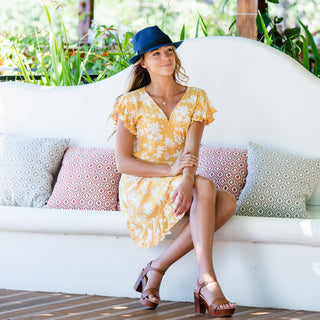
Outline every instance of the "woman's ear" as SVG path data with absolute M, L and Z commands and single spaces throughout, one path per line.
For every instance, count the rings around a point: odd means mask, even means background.
M 140 66 L 143 68 L 147 68 L 147 64 L 146 66 L 145 62 L 143 58 L 141 62 L 140 61 Z

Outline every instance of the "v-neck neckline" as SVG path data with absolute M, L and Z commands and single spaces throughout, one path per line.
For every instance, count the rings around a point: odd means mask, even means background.
M 176 105 L 175 105 L 170 114 L 168 118 L 167 116 L 162 109 L 152 98 L 145 88 L 144 86 L 143 88 L 145 93 L 152 102 L 163 115 L 166 119 L 168 121 L 170 121 L 171 117 L 173 113 L 177 107 L 184 99 L 188 90 L 189 90 L 189 86 L 187 86 L 187 88 L 183 94 L 181 98 Z

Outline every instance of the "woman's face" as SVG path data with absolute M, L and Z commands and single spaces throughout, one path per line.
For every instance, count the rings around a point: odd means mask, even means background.
M 144 57 L 141 63 L 142 67 L 147 69 L 150 75 L 151 76 L 155 74 L 165 76 L 172 76 L 174 72 L 176 63 L 175 55 L 174 50 L 170 44 L 169 46 L 165 46 L 148 52 L 144 54 Z

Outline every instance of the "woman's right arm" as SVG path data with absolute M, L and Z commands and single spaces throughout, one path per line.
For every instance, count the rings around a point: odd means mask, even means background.
M 133 155 L 133 148 L 134 136 L 129 130 L 125 128 L 123 121 L 118 117 L 117 123 L 116 138 L 116 158 L 117 168 L 120 173 L 144 177 L 156 177 L 175 176 L 181 173 L 183 168 L 190 167 L 198 165 L 198 158 L 186 152 L 179 156 L 175 163 L 172 165 L 161 164 L 157 164 L 135 158 Z

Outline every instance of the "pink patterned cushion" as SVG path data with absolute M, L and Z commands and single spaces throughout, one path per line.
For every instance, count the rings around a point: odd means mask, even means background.
M 247 173 L 247 150 L 245 149 L 218 147 L 201 146 L 199 154 L 199 164 L 197 174 L 208 178 L 214 182 L 218 189 L 221 189 L 229 192 L 234 195 L 237 200 L 238 200 L 241 191 L 245 184 Z
M 118 187 L 120 176 L 116 168 L 115 157 L 114 151 L 110 149 L 90 148 L 69 147 L 66 152 L 62 163 L 62 167 L 58 176 L 57 182 L 47 205 L 48 208 L 63 209 L 77 209 L 104 210 L 108 211 L 112 210 L 116 210 L 117 202 Z

